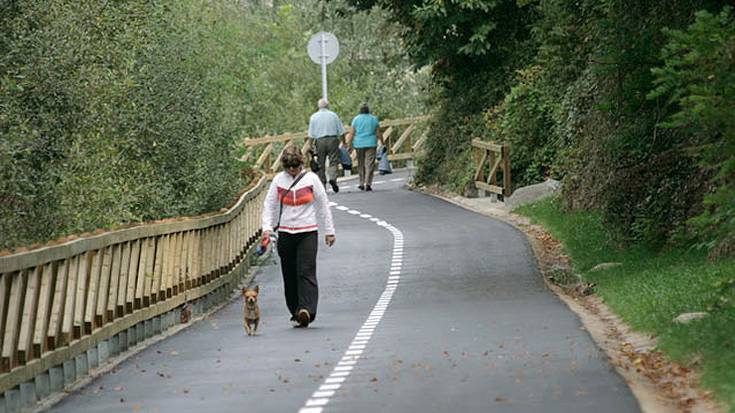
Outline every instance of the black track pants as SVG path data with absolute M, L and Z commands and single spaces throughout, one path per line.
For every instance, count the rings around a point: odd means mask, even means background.
M 288 308 L 292 316 L 296 315 L 300 309 L 307 309 L 311 316 L 311 321 L 315 320 L 318 300 L 318 285 L 316 275 L 316 261 L 318 245 L 318 233 L 314 231 L 305 233 L 292 234 L 284 232 L 279 232 L 277 248 L 281 263 L 281 268 L 283 277 L 286 302 Z

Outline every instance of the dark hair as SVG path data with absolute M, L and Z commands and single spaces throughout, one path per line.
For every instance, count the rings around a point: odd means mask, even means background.
M 283 166 L 290 165 L 304 165 L 304 157 L 299 148 L 293 145 L 288 145 L 284 150 L 281 158 L 281 162 Z
M 359 112 L 360 114 L 370 113 L 370 111 L 369 107 L 367 103 L 363 103 L 360 105 Z

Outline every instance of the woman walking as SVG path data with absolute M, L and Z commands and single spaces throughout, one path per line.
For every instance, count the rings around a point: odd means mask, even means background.
M 278 232 L 277 248 L 280 259 L 287 307 L 291 314 L 291 320 L 295 327 L 306 327 L 316 318 L 318 297 L 318 286 L 316 274 L 316 261 L 318 245 L 318 229 L 321 228 L 325 234 L 325 244 L 331 247 L 336 241 L 335 233 L 328 198 L 324 187 L 316 174 L 303 170 L 304 160 L 303 155 L 297 147 L 291 145 L 284 150 L 281 160 L 284 171 L 277 174 L 272 181 L 265 199 L 262 219 L 263 237 L 270 237 L 274 230 Z
M 359 114 L 352 121 L 350 129 L 347 136 L 347 143 L 356 149 L 360 184 L 358 186 L 359 190 L 371 191 L 376 153 L 376 148 L 378 143 L 383 144 L 383 138 L 379 126 L 379 121 L 377 117 L 371 114 L 367 103 L 363 103 L 359 109 Z

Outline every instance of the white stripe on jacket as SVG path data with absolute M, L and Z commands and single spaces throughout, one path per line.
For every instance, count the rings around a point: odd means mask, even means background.
M 335 231 L 326 190 L 316 174 L 307 171 L 306 174 L 284 197 L 283 207 L 279 230 L 290 233 L 298 233 L 314 231 L 321 228 L 326 235 L 334 235 Z M 279 173 L 273 178 L 264 202 L 264 207 L 262 215 L 262 231 L 273 231 L 273 227 L 277 224 L 280 205 L 279 195 L 284 194 L 296 178 L 284 171 Z

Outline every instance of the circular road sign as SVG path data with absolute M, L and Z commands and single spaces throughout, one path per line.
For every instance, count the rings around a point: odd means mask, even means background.
M 312 36 L 309 41 L 307 50 L 311 60 L 318 64 L 324 63 L 329 64 L 335 60 L 339 53 L 339 43 L 336 37 L 332 33 L 326 32 L 319 32 Z M 322 59 L 324 56 L 324 62 Z

